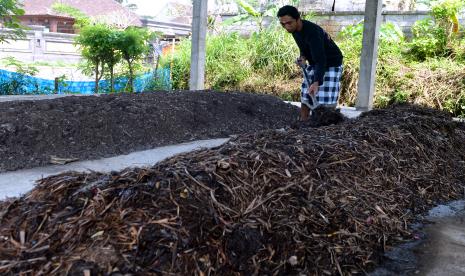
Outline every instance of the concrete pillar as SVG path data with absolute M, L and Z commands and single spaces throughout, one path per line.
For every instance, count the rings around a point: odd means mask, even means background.
M 44 53 L 45 47 L 45 41 L 43 35 L 44 27 L 39 28 L 41 29 L 35 30 L 34 31 L 34 35 L 32 43 L 32 47 L 33 51 L 32 59 L 33 61 L 40 60 L 42 57 Z
M 207 27 L 207 6 L 208 0 L 193 0 L 193 5 L 192 38 L 191 58 L 190 81 L 190 90 L 204 90 L 205 71 L 205 67 L 206 49 L 205 50 Z
M 360 75 L 358 85 L 358 94 L 356 106 L 357 110 L 365 111 L 371 109 L 373 105 L 373 98 L 375 90 L 376 72 L 377 57 L 378 53 L 379 32 L 380 24 L 382 20 L 381 11 L 382 13 L 382 0 L 371 0 L 366 1 L 364 21 L 363 44 L 361 55 L 360 68 Z

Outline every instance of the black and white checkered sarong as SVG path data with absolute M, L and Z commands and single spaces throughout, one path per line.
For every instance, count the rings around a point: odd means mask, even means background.
M 342 65 L 337 67 L 328 67 L 327 71 L 325 72 L 323 84 L 320 84 L 318 92 L 316 95 L 316 99 L 320 105 L 337 105 L 340 89 L 340 81 L 342 73 L 343 67 Z M 308 86 L 305 77 L 302 83 L 301 94 L 301 102 L 311 102 L 310 96 L 308 94 Z M 308 65 L 306 69 L 309 79 L 310 84 L 314 82 L 314 66 Z

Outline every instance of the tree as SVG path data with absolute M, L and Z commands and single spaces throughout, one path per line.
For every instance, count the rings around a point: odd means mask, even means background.
M 116 39 L 113 34 L 114 31 L 109 26 L 102 24 L 84 26 L 79 34 L 76 38 L 76 42 L 80 47 L 82 51 L 82 56 L 90 62 L 94 68 L 95 80 L 95 93 L 98 93 L 99 89 L 99 83 L 104 73 L 105 64 L 114 58 L 115 52 L 114 46 L 116 42 Z
M 95 88 L 96 94 L 99 90 L 99 82 L 108 68 L 110 75 L 110 91 L 113 92 L 114 82 L 114 68 L 123 58 L 129 69 L 129 86 L 130 92 L 134 91 L 133 85 L 134 75 L 134 67 L 137 61 L 141 59 L 144 54 L 148 52 L 149 48 L 149 41 L 153 38 L 155 34 L 150 32 L 146 29 L 133 27 L 129 27 L 124 30 L 120 30 L 105 24 L 97 24 L 84 27 L 76 38 L 76 42 L 80 47 L 82 51 L 82 55 L 92 67 L 95 75 Z
M 133 83 L 134 75 L 134 62 L 142 57 L 142 55 L 148 52 L 149 48 L 148 42 L 153 38 L 153 34 L 146 29 L 134 27 L 127 27 L 124 31 L 120 33 L 118 38 L 117 45 L 118 50 L 120 51 L 123 58 L 127 63 L 129 70 L 129 80 L 130 92 L 134 91 Z
M 253 0 L 234 0 L 243 12 L 236 16 L 231 19 L 225 21 L 225 24 L 233 24 L 239 22 L 247 22 L 252 20 L 255 21 L 258 27 L 259 31 L 263 30 L 265 18 L 270 17 L 274 18 L 278 11 L 279 7 L 285 3 L 286 4 L 297 5 L 301 0 L 278 1 L 268 0 L 261 1 Z
M 91 23 L 92 19 L 79 9 L 66 4 L 59 3 L 55 3 L 52 5 L 52 9 L 56 12 L 70 16 L 74 18 L 75 20 L 74 27 L 78 29 L 81 29 Z
M 0 0 L 0 24 L 2 28 L 6 28 L 11 29 L 11 31 L 0 34 L 0 43 L 4 42 L 10 39 L 16 40 L 25 36 L 24 31 L 24 26 L 20 22 L 18 16 L 24 15 L 24 11 L 18 1 L 14 0 Z
M 110 72 L 110 92 L 113 93 L 114 91 L 114 71 L 115 65 L 116 65 L 120 62 L 122 57 L 120 51 L 118 51 L 119 36 L 120 36 L 121 31 L 119 30 L 113 29 L 109 34 L 108 40 L 109 48 L 108 50 L 110 51 L 104 58 L 104 62 L 107 66 Z

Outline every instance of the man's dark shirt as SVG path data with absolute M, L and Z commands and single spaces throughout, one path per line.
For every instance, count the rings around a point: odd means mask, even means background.
M 300 32 L 297 31 L 292 34 L 300 50 L 300 54 L 306 58 L 310 64 L 315 67 L 315 81 L 318 81 L 320 85 L 322 85 L 324 75 L 328 67 L 334 67 L 342 65 L 343 56 L 339 48 L 331 38 L 321 27 L 316 24 L 306 20 L 302 20 L 302 28 Z

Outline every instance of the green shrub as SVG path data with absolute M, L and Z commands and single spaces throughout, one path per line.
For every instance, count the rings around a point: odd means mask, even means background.
M 410 56 L 419 61 L 424 61 L 427 57 L 446 56 L 450 52 L 447 48 L 447 34 L 445 30 L 437 25 L 435 21 L 431 18 L 427 18 L 422 20 L 417 21 L 412 28 L 413 38 L 412 42 L 410 44 L 410 48 L 409 52 Z
M 394 92 L 393 97 L 393 103 L 407 103 L 410 95 L 410 93 L 406 91 L 398 90 Z
M 400 43 L 405 41 L 405 37 L 402 31 L 398 26 L 391 22 L 386 23 L 381 25 L 380 30 L 379 38 L 382 43 Z M 338 37 L 340 40 L 361 41 L 363 37 L 364 22 L 360 22 L 360 23 L 352 25 L 347 26 L 339 32 Z
M 0 81 L 0 95 L 16 95 L 27 94 L 29 93 L 27 89 L 29 87 L 34 87 L 36 93 L 47 92 L 49 91 L 39 91 L 38 84 L 29 77 L 31 76 L 35 76 L 39 71 L 35 66 L 24 63 L 18 60 L 13 57 L 7 57 L 2 60 L 3 65 L 4 63 L 6 67 L 11 67 L 15 68 L 12 70 L 18 74 L 12 74 L 10 78 L 6 78 Z
M 463 53 L 462 48 L 458 47 L 457 43 L 459 28 L 460 26 L 458 18 L 458 14 L 465 6 L 465 2 L 462 0 L 444 0 L 440 1 L 434 1 L 431 6 L 430 17 L 416 22 L 412 29 L 413 35 L 413 39 L 410 45 L 410 55 L 414 60 L 423 61 L 430 57 L 434 57 L 459 56 Z
M 465 7 L 465 2 L 462 0 L 441 0 L 433 2 L 434 3 L 431 7 L 431 14 L 434 18 L 438 26 L 445 30 L 448 38 L 449 37 L 458 32 L 460 23 L 459 24 L 458 16 L 459 12 Z
M 459 117 L 464 118 L 465 118 L 465 90 L 462 90 L 462 91 L 458 96 L 454 97 L 448 97 L 444 105 L 444 110 L 445 110 Z

